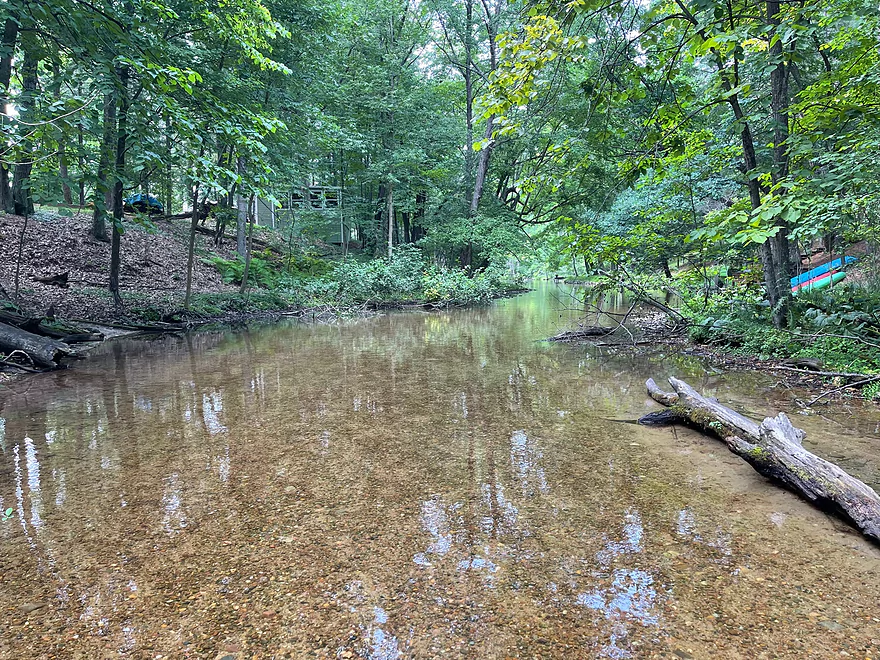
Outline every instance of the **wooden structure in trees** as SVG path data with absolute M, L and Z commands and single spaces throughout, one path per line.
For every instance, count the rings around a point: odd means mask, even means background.
M 256 217 L 257 224 L 281 230 L 293 228 L 295 232 L 301 233 L 307 226 L 314 237 L 330 244 L 345 245 L 351 240 L 351 230 L 345 220 L 343 200 L 343 188 L 335 186 L 310 185 L 292 188 L 285 193 L 275 195 L 281 204 L 280 208 L 273 207 L 270 203 L 262 199 L 257 200 Z

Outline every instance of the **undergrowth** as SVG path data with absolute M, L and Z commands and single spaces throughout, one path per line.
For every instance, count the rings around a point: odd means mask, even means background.
M 793 299 L 788 328 L 778 329 L 772 326 L 770 309 L 758 287 L 730 286 L 714 294 L 700 312 L 691 313 L 691 339 L 697 342 L 716 345 L 736 354 L 761 358 L 818 360 L 825 370 L 871 374 L 880 371 L 880 318 L 877 313 L 880 308 L 880 292 L 856 286 L 839 286 L 834 289 L 802 294 Z
M 372 259 L 349 258 L 344 261 L 323 260 L 309 254 L 281 257 L 268 250 L 252 256 L 248 272 L 249 285 L 270 292 L 289 302 L 288 306 L 351 305 L 370 303 L 428 303 L 464 305 L 485 303 L 509 290 L 519 288 L 523 284 L 506 279 L 502 270 L 491 268 L 472 275 L 460 269 L 442 269 L 426 261 L 421 249 L 405 245 L 397 248 L 391 257 Z M 239 258 L 228 260 L 215 256 L 207 261 L 218 269 L 226 283 L 240 284 L 244 274 L 244 261 Z

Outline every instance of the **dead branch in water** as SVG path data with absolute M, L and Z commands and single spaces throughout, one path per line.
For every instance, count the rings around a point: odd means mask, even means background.
M 842 386 L 823 392 L 806 404 L 806 407 L 810 407 L 824 398 L 831 395 L 842 391 L 846 389 L 864 386 L 877 381 L 880 381 L 880 375 L 878 375 L 855 382 L 846 384 Z
M 586 326 L 573 330 L 569 330 L 561 332 L 547 339 L 547 341 L 562 342 L 569 342 L 578 341 L 589 338 L 606 336 L 616 330 L 612 327 L 596 326 Z
M 807 374 L 815 376 L 833 378 L 833 377 L 846 378 L 858 378 L 863 379 L 873 377 L 869 374 L 842 372 L 835 372 L 819 371 L 808 369 L 803 369 L 794 367 L 780 366 L 771 366 L 770 370 L 786 371 L 790 372 Z
M 731 451 L 747 461 L 760 473 L 816 504 L 832 508 L 857 526 L 867 536 L 880 543 L 880 498 L 874 490 L 836 465 L 811 453 L 801 445 L 806 432 L 794 427 L 785 413 L 766 418 L 760 425 L 712 399 L 702 396 L 686 383 L 673 377 L 669 379 L 675 392 L 664 392 L 651 378 L 646 383 L 649 395 L 656 401 L 667 407 L 672 414 L 661 419 L 656 413 L 643 418 L 645 423 L 670 423 L 683 422 L 720 437 Z

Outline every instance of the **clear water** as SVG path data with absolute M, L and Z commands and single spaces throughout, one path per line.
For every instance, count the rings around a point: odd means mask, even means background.
M 873 407 L 830 408 L 824 417 L 797 417 L 792 396 L 765 377 L 714 373 L 694 360 L 653 350 L 619 356 L 538 341 L 570 326 L 580 313 L 568 290 L 546 284 L 533 293 L 482 309 L 396 314 L 329 325 L 284 324 L 242 331 L 110 344 L 73 370 L 17 381 L 0 394 L 0 506 L 13 512 L 0 526 L 0 658 L 522 658 L 880 658 L 880 552 L 848 527 L 768 483 L 718 442 L 681 429 L 646 429 L 626 422 L 655 407 L 644 392 L 644 379 L 676 375 L 754 417 L 785 409 L 809 432 L 813 450 L 840 462 L 876 487 L 880 478 L 880 416 Z

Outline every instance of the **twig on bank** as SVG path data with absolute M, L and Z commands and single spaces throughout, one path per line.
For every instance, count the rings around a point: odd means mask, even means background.
M 854 388 L 875 382 L 880 381 L 880 375 L 878 375 L 855 382 L 846 384 L 842 386 L 824 392 L 817 396 L 806 404 L 806 407 L 810 407 L 825 397 L 842 391 L 849 388 Z
M 858 378 L 874 378 L 871 375 L 859 373 L 835 372 L 828 372 L 782 366 L 772 366 L 767 369 L 771 371 L 778 370 L 824 377 Z
M 880 348 L 880 345 L 869 341 L 858 335 L 850 335 L 819 332 L 810 334 L 806 333 L 801 333 L 785 329 L 781 330 L 792 336 L 797 338 L 813 340 L 814 341 L 819 338 L 826 337 L 854 340 L 865 345 L 875 348 Z
M 657 344 L 659 341 L 651 339 L 652 340 L 638 340 L 631 343 L 623 342 L 598 342 L 590 341 L 589 343 L 594 346 L 601 347 L 619 347 L 636 346 L 653 344 Z
M 5 360 L 0 360 L 0 365 L 6 366 L 12 368 L 16 368 L 28 373 L 42 373 L 42 371 L 37 369 L 30 368 L 23 365 Z

